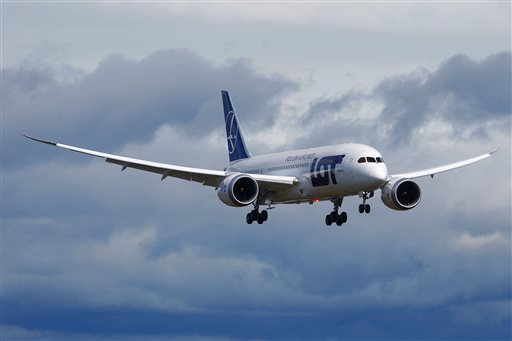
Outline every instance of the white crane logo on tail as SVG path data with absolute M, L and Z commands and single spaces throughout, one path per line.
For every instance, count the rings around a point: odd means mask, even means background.
M 238 135 L 238 126 L 237 122 L 236 117 L 233 111 L 229 111 L 227 115 L 226 122 L 228 132 L 229 132 L 227 137 L 228 145 L 228 150 L 229 154 L 235 153 L 234 152 L 236 147 L 236 143 Z

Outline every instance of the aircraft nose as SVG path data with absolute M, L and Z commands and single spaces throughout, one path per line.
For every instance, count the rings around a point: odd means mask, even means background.
M 368 177 L 373 187 L 374 185 L 377 189 L 378 188 L 382 187 L 385 183 L 387 179 L 388 175 L 387 167 L 383 164 L 379 164 L 378 166 L 371 169 L 368 175 Z

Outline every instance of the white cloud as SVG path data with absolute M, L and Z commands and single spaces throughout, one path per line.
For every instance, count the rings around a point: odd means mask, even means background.
M 153 7 L 148 6 L 144 10 L 153 13 L 163 10 L 185 16 L 199 16 L 206 20 L 211 20 L 222 23 L 230 22 L 235 27 L 247 20 L 256 22 L 261 24 L 276 23 L 298 26 L 306 25 L 325 26 L 332 29 L 339 28 L 354 29 L 364 31 L 380 31 L 398 33 L 402 33 L 413 27 L 417 33 L 454 34 L 463 34 L 470 32 L 477 34 L 502 34 L 508 27 L 510 18 L 506 14 L 511 5 L 504 3 L 407 3 L 379 2 L 363 3 L 299 3 L 292 6 L 287 3 L 250 3 L 176 4 L 164 4 Z M 495 20 L 489 21 L 491 17 Z
M 510 239 L 505 237 L 499 232 L 495 232 L 489 235 L 479 235 L 475 236 L 469 233 L 465 232 L 459 237 L 454 241 L 455 246 L 462 249 L 477 250 L 488 248 L 496 248 L 510 246 Z

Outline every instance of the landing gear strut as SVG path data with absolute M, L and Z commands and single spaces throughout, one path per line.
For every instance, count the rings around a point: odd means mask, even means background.
M 259 212 L 259 205 L 255 204 L 255 208 L 250 212 L 246 215 L 246 220 L 247 224 L 251 224 L 255 221 L 259 224 L 261 224 L 266 221 L 267 221 L 268 217 L 268 212 L 265 210 Z
M 326 215 L 325 220 L 326 225 L 329 226 L 333 224 L 334 223 L 339 226 L 343 225 L 342 224 L 347 222 L 347 213 L 342 211 L 339 215 L 338 211 L 341 207 L 343 201 L 343 197 L 341 197 L 336 199 L 330 200 L 334 203 L 334 207 L 333 211 Z
M 373 197 L 374 196 L 374 192 L 372 191 L 370 192 L 361 192 L 359 196 L 363 198 L 363 203 L 359 205 L 359 213 L 370 213 L 371 208 L 369 204 L 366 204 L 366 200 Z

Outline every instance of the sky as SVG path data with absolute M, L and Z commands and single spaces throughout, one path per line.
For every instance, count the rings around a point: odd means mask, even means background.
M 510 2 L 420 2 L 260 3 L 78 2 L 1 2 L 1 340 L 67 339 L 342 339 L 365 340 L 404 339 L 460 340 L 465 339 L 505 340 L 512 338 L 511 227 L 511 8 Z M 101 151 L 184 166 L 223 169 L 228 162 L 220 90 L 230 93 L 252 155 L 347 142 L 370 144 L 382 153 L 392 174 L 459 161 L 502 147 L 493 157 L 469 167 L 418 180 L 423 199 L 415 209 L 400 213 L 383 206 L 378 192 L 370 201 L 372 213 L 358 214 L 359 197 L 345 198 L 343 205 L 349 220 L 342 228 L 325 227 L 324 216 L 333 209 L 330 203 L 276 206 L 264 225 L 247 225 L 244 218 L 249 209 L 225 207 L 210 187 L 129 169 L 125 170 L 97 159 L 35 143 L 21 137 L 21 133 Z

